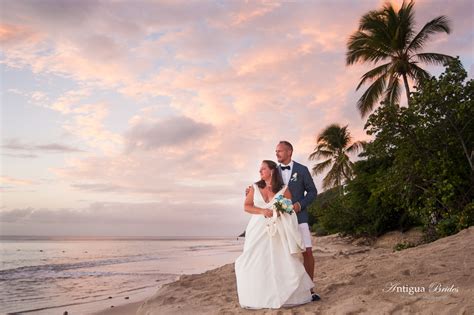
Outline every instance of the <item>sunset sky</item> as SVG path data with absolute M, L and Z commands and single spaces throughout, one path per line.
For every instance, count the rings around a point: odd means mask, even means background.
M 365 121 L 356 111 L 356 102 L 363 91 L 354 91 L 361 75 L 369 69 L 369 65 L 345 66 L 346 42 L 363 14 L 383 6 L 380 0 L 245 1 L 39 1 L 0 0 L 1 138 L 1 177 L 0 234 L 63 235 L 233 236 L 243 232 L 249 219 L 242 207 L 245 187 L 258 179 L 260 160 L 275 159 L 275 144 L 284 138 L 295 146 L 294 159 L 311 167 L 315 162 L 306 160 L 315 145 L 316 135 L 330 123 L 348 124 L 354 140 L 369 139 L 363 129 Z M 459 56 L 471 79 L 474 72 L 473 0 L 424 0 L 415 3 L 416 31 L 435 16 L 446 15 L 451 20 L 452 34 L 436 34 L 424 51 Z M 438 75 L 444 68 L 425 66 L 431 74 Z M 315 181 L 320 192 L 322 176 L 316 176 Z

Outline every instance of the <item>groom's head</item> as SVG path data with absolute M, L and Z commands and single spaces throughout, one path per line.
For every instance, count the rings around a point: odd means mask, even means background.
M 276 155 L 278 162 L 286 165 L 290 163 L 293 151 L 293 146 L 287 141 L 280 141 L 277 146 L 276 149 Z

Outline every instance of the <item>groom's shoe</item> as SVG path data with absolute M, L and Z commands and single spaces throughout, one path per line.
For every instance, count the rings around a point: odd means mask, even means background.
M 320 296 L 317 294 L 313 292 L 311 292 L 312 296 L 312 301 L 317 301 L 321 300 Z

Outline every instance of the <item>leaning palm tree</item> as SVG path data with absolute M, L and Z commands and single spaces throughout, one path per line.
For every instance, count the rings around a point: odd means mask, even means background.
M 358 101 L 357 106 L 363 118 L 372 110 L 376 103 L 382 96 L 385 101 L 391 104 L 398 103 L 400 95 L 400 77 L 403 81 L 408 102 L 409 104 L 410 90 L 408 84 L 408 77 L 417 83 L 422 79 L 431 76 L 428 72 L 417 65 L 421 62 L 429 64 L 442 65 L 454 57 L 436 53 L 419 53 L 432 34 L 443 32 L 450 34 L 449 20 L 444 16 L 439 16 L 429 22 L 415 35 L 414 26 L 414 16 L 413 1 L 407 4 L 404 1 L 401 7 L 397 12 L 391 3 L 386 3 L 381 10 L 370 11 L 361 18 L 358 30 L 351 35 L 347 45 L 346 64 L 351 65 L 357 63 L 371 62 L 375 65 L 379 62 L 384 62 L 363 75 L 359 84 L 356 89 L 357 90 L 365 83 L 372 83 Z
M 341 127 L 337 124 L 332 124 L 322 131 L 322 132 L 317 139 L 317 144 L 313 152 L 309 157 L 310 160 L 325 159 L 324 161 L 316 164 L 312 169 L 314 176 L 324 172 L 327 168 L 331 168 L 323 180 L 323 186 L 324 190 L 334 187 L 342 186 L 344 182 L 353 178 L 353 164 L 349 158 L 348 153 L 355 153 L 362 149 L 365 144 L 363 141 L 358 141 L 351 144 L 351 136 L 347 128 L 348 126 Z

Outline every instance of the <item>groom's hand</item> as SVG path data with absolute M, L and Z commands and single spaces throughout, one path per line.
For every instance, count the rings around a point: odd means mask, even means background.
M 299 202 L 297 202 L 293 204 L 293 210 L 296 212 L 294 213 L 299 213 L 301 210 L 301 206 Z

